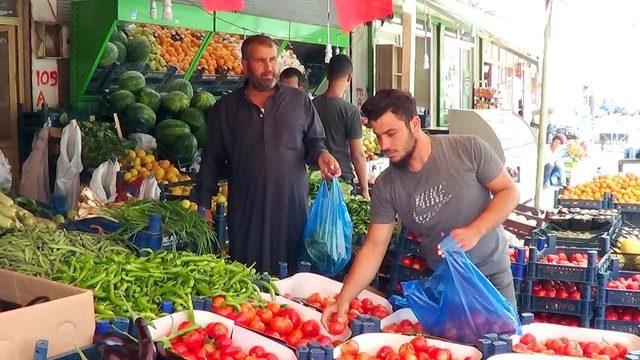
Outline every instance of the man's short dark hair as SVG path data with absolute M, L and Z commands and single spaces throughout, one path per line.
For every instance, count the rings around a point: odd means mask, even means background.
M 241 54 L 243 59 L 247 61 L 249 54 L 249 48 L 254 44 L 258 45 L 267 46 L 277 46 L 274 40 L 269 37 L 265 35 L 260 34 L 258 35 L 253 35 L 246 38 L 243 42 L 241 48 Z
M 353 70 L 352 60 L 347 55 L 339 54 L 332 57 L 328 66 L 327 73 L 327 77 L 329 81 L 333 81 L 338 80 L 352 74 Z
M 386 113 L 390 111 L 394 115 L 404 121 L 408 128 L 408 126 L 412 118 L 417 115 L 416 102 L 413 96 L 407 92 L 395 89 L 384 89 L 377 92 L 375 96 L 369 99 L 362 105 L 361 110 L 364 116 L 371 122 L 375 122 Z
M 295 77 L 297 77 L 299 86 L 300 85 L 302 85 L 304 80 L 304 76 L 302 72 L 298 69 L 296 68 L 291 67 L 284 69 L 280 74 L 280 79 L 289 79 Z

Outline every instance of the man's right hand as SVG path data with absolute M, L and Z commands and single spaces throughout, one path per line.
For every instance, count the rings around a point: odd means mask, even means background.
M 349 303 L 342 300 L 338 300 L 324 309 L 321 321 L 326 330 L 329 331 L 329 321 L 336 313 L 339 317 L 341 315 L 345 318 L 347 318 L 347 313 L 349 309 Z

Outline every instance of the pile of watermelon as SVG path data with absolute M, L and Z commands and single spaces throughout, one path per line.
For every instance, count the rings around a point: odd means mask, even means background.
M 110 39 L 110 41 L 106 44 L 99 62 L 99 67 L 106 67 L 110 66 L 116 62 L 121 65 L 128 64 L 135 64 L 146 63 L 152 51 L 152 47 L 148 39 L 144 37 L 129 39 L 125 33 L 121 29 L 116 28 Z
M 184 79 L 173 79 L 166 87 L 166 92 L 159 93 L 147 85 L 144 75 L 136 71 L 127 71 L 119 78 L 119 89 L 111 94 L 108 99 L 112 110 L 120 115 L 122 128 L 126 134 L 137 133 L 143 133 L 153 135 L 160 147 L 167 150 L 176 158 L 191 159 L 199 147 L 204 145 L 206 130 L 206 123 L 205 112 L 211 108 L 215 102 L 214 96 L 206 91 L 194 91 L 192 85 Z

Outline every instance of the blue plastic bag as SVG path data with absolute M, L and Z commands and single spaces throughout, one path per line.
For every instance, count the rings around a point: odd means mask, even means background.
M 326 181 L 322 181 L 316 198 L 313 202 L 303 237 L 306 249 L 311 261 L 324 275 L 331 276 L 336 274 L 343 270 L 351 258 L 352 224 L 338 180 L 335 176 L 329 190 Z
M 476 344 L 478 339 L 487 333 L 506 334 L 521 333 L 521 324 L 516 310 L 498 291 L 470 260 L 466 253 L 462 252 L 453 239 L 448 237 L 440 243 L 445 254 L 444 260 L 438 265 L 430 278 L 402 283 L 404 295 L 410 307 L 425 330 L 429 334 L 454 341 L 469 344 Z

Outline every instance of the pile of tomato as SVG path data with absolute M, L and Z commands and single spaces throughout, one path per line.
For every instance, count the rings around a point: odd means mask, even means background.
M 390 311 L 381 304 L 377 304 L 368 298 L 363 298 L 362 300 L 354 299 L 350 304 L 350 309 L 348 313 L 349 319 L 353 319 L 360 315 L 365 315 L 374 316 L 380 319 L 382 319 L 390 315 Z M 335 302 L 335 296 L 329 297 L 324 297 L 319 293 L 314 293 L 305 299 L 307 304 L 318 309 L 323 310 L 327 307 Z
M 407 343 L 400 346 L 397 353 L 389 346 L 382 346 L 375 355 L 369 354 L 365 352 L 360 352 L 358 343 L 351 339 L 340 347 L 341 353 L 339 360 L 420 360 L 424 359 L 439 360 L 452 360 L 453 356 L 452 351 L 448 349 L 432 346 L 424 336 L 417 336 Z M 471 360 L 471 357 L 467 357 L 463 360 Z

